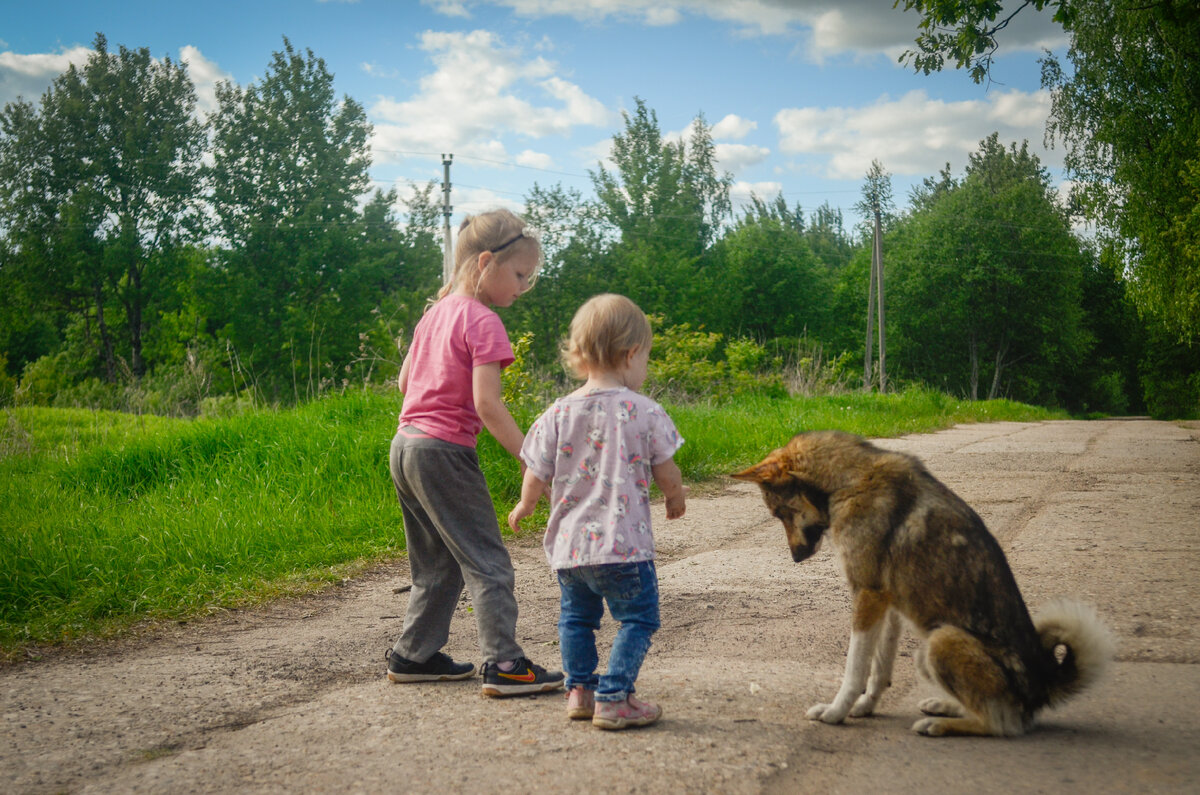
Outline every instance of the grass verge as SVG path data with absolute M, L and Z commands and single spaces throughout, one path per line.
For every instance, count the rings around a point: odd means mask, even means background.
M 360 392 L 324 399 L 293 409 L 193 421 L 80 410 L 25 408 L 0 413 L 0 657 L 11 659 L 38 645 L 110 636 L 144 620 L 181 620 L 274 597 L 306 592 L 403 553 L 401 518 L 387 470 L 387 453 L 399 405 L 399 396 Z M 1048 419 L 1065 415 L 1005 401 L 967 402 L 925 390 L 891 395 L 849 395 L 785 400 L 753 397 L 725 403 L 667 407 L 687 442 L 677 457 L 687 481 L 706 482 L 753 461 L 800 430 L 838 428 L 870 436 L 892 436 L 947 427 L 958 422 Z M 480 438 L 480 459 L 501 518 L 519 495 L 519 468 L 486 433 Z M 527 524 L 536 529 L 544 513 Z M 534 418 L 518 417 L 524 428 Z

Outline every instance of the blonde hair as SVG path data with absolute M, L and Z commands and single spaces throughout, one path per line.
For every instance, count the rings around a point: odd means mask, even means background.
M 497 209 L 464 218 L 458 230 L 458 238 L 455 248 L 455 269 L 450 282 L 442 286 L 436 295 L 439 300 L 465 284 L 474 292 L 480 280 L 480 272 L 477 266 L 480 255 L 487 251 L 493 255 L 492 264 L 499 265 L 518 253 L 532 254 L 541 267 L 541 249 L 539 241 L 529 232 L 525 221 L 507 209 Z M 536 280 L 537 269 L 530 276 L 530 288 Z
M 622 295 L 607 293 L 594 296 L 579 308 L 572 319 L 568 338 L 562 352 L 565 367 L 577 378 L 586 378 L 589 372 L 614 370 L 619 368 L 624 357 L 632 350 L 644 347 L 649 348 L 652 342 L 652 331 L 647 317 L 633 301 Z

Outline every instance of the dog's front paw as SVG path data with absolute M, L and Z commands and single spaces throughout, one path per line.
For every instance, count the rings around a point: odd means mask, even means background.
M 931 716 L 962 717 L 964 712 L 960 704 L 952 700 L 933 697 L 925 699 L 920 702 L 918 706 L 921 712 Z
M 947 727 L 947 721 L 940 718 L 928 717 L 916 721 L 912 726 L 912 730 L 916 733 L 925 736 L 935 737 L 942 736 L 946 733 Z
M 817 704 L 810 708 L 806 714 L 808 719 L 813 720 L 819 720 L 828 724 L 839 724 L 843 722 L 847 712 L 844 710 L 835 709 L 835 705 L 829 704 Z
M 865 717 L 873 715 L 878 698 L 865 693 L 856 700 L 849 713 L 850 717 Z

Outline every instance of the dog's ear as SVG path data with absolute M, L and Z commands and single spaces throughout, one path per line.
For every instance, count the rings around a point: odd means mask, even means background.
M 763 484 L 768 483 L 777 483 L 787 478 L 788 474 L 784 465 L 777 455 L 773 453 L 762 461 L 740 472 L 732 473 L 730 477 L 740 480 Z

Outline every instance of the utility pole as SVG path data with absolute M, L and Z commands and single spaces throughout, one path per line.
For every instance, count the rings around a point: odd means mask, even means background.
M 885 393 L 887 388 L 886 369 L 886 345 L 884 303 L 884 275 L 881 248 L 881 226 L 880 209 L 877 204 L 875 211 L 873 269 L 878 279 L 879 358 L 878 381 L 880 394 Z
M 872 348 L 874 324 L 875 290 L 877 280 L 876 267 L 876 259 L 873 251 L 871 262 L 871 267 L 869 279 L 868 302 L 868 313 L 865 340 L 865 350 L 863 384 L 864 390 L 869 390 L 872 384 L 873 354 Z
M 443 184 L 443 208 L 444 224 L 443 229 L 444 249 L 443 272 L 443 283 L 448 284 L 452 281 L 454 272 L 454 265 L 450 221 L 452 206 L 450 202 L 451 183 L 450 178 L 450 168 L 453 158 L 452 154 L 443 154 L 444 177 Z

